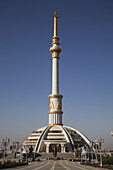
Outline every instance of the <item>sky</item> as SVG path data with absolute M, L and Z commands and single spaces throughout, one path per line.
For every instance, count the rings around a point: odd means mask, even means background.
M 53 35 L 53 14 L 56 9 L 59 16 L 58 23 L 58 35 L 60 38 L 60 44 L 62 48 L 59 61 L 60 83 L 60 92 L 63 96 L 63 124 L 75 128 L 87 136 L 91 140 L 95 140 L 99 137 L 104 138 L 104 149 L 113 149 L 113 139 L 110 135 L 110 131 L 113 130 L 113 0 L 59 0 L 55 1 L 49 0 L 0 0 L 0 140 L 7 136 L 12 141 L 17 140 L 19 141 L 32 131 L 48 124 L 48 118 L 49 102 L 48 95 L 51 94 L 51 55 L 49 51 L 52 42 L 51 39 Z

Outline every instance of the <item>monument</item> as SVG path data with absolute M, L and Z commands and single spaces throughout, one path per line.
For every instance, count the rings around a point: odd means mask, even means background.
M 56 12 L 55 10 L 54 17 L 54 33 L 52 39 L 52 43 L 50 49 L 50 51 L 52 55 L 52 94 L 48 95 L 49 101 L 49 112 L 48 110 L 49 118 L 49 124 L 46 126 L 32 131 L 28 136 L 23 139 L 23 144 L 24 146 L 33 147 L 33 152 L 35 153 L 39 153 L 43 152 L 48 153 L 53 152 L 53 149 L 56 148 L 58 153 L 59 152 L 63 153 L 68 152 L 76 152 L 79 156 L 80 148 L 87 144 L 88 148 L 91 144 L 90 140 L 83 134 L 74 128 L 63 125 L 62 118 L 63 111 L 62 110 L 62 101 L 63 95 L 59 94 L 59 58 L 60 60 L 59 54 L 61 53 L 61 49 L 57 30 L 57 21 L 58 17 Z

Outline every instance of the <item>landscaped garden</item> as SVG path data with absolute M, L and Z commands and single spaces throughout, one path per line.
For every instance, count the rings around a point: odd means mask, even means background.
M 108 156 L 102 156 L 102 166 L 100 166 L 100 163 L 84 162 L 80 163 L 83 165 L 98 167 L 105 168 L 107 168 L 113 170 L 113 154 L 112 156 L 106 155 Z M 99 161 L 100 161 L 100 160 L 99 159 Z

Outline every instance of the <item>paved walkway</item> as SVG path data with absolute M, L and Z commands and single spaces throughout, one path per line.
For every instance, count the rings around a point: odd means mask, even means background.
M 28 164 L 30 165 L 14 168 L 10 168 L 10 170 L 16 170 L 14 169 L 21 170 L 103 170 L 103 168 L 95 168 L 93 167 L 80 165 L 80 163 L 67 161 L 67 160 L 44 160 L 45 161 L 37 162 L 32 162 Z M 106 170 L 105 168 L 104 170 Z

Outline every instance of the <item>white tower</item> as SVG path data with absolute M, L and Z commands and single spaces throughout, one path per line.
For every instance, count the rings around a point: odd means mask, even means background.
M 91 145 L 91 141 L 85 136 L 81 133 L 75 129 L 67 126 L 64 126 L 62 123 L 62 113 L 63 115 L 62 108 L 62 100 L 63 96 L 59 94 L 59 55 L 61 51 L 61 47 L 59 45 L 59 38 L 57 32 L 57 14 L 55 10 L 54 17 L 54 32 L 52 40 L 52 44 L 50 50 L 50 51 L 52 55 L 52 94 L 51 94 L 47 97 L 49 97 L 49 122 L 48 126 L 42 127 L 38 129 L 34 130 L 26 137 L 22 140 L 20 145 L 28 146 L 30 147 L 31 145 L 34 149 L 34 153 L 46 152 L 47 153 L 51 152 L 55 146 L 57 147 L 57 151 L 63 153 L 68 152 L 76 153 L 75 150 L 76 148 L 77 154 L 79 154 L 82 146 L 89 146 L 90 149 Z
M 52 94 L 48 96 L 49 100 L 49 125 L 63 125 L 62 122 L 62 113 L 63 115 L 62 108 L 62 100 L 63 96 L 59 94 L 59 61 L 60 57 L 59 59 L 59 54 L 61 51 L 61 47 L 59 46 L 60 42 L 59 44 L 59 38 L 57 34 L 57 19 L 58 17 L 56 12 L 55 10 L 54 17 L 54 34 L 52 38 L 52 46 L 50 47 L 50 51 L 52 55 Z

